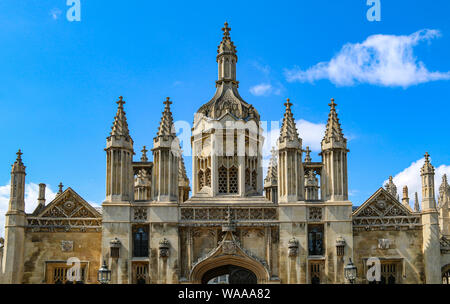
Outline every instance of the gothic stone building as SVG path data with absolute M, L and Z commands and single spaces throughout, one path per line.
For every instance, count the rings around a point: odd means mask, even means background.
M 118 106 L 111 132 L 106 141 L 106 197 L 100 209 L 94 208 L 72 189 L 62 187 L 54 200 L 45 204 L 45 184 L 41 184 L 37 208 L 30 215 L 24 212 L 25 170 L 20 150 L 12 167 L 9 209 L 6 215 L 5 237 L 0 246 L 0 278 L 2 283 L 64 283 L 73 280 L 97 284 L 97 271 L 104 261 L 111 272 L 111 283 L 200 283 L 228 281 L 234 283 L 346 283 L 344 268 L 352 258 L 358 270 L 357 283 L 368 283 L 368 259 L 375 257 L 380 261 L 380 283 L 448 283 L 450 270 L 449 213 L 450 187 L 445 176 L 439 189 L 438 205 L 435 198 L 434 169 L 427 154 L 420 174 L 422 178 L 422 203 L 416 197 L 414 211 L 410 207 L 406 185 L 401 201 L 391 178 L 385 188 L 380 188 L 357 209 L 348 198 L 347 141 L 343 134 L 336 110 L 336 104 L 332 98 L 325 132 L 321 145 L 321 162 L 312 162 L 308 147 L 304 148 L 298 134 L 289 99 L 285 104 L 285 112 L 278 141 L 265 180 L 262 171 L 262 132 L 259 113 L 239 95 L 236 77 L 237 50 L 230 38 L 230 28 L 225 24 L 223 38 L 217 50 L 218 77 L 215 96 L 201 107 L 195 115 L 192 131 L 192 180 L 187 179 L 179 141 L 175 133 L 169 98 L 165 101 L 161 121 L 151 149 L 153 161 L 148 160 L 145 147 L 139 160 L 133 160 L 134 146 L 128 128 L 122 96 L 117 102 Z M 74 264 L 79 271 L 73 274 Z

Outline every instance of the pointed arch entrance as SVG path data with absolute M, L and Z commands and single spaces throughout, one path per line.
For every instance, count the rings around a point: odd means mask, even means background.
M 214 268 L 206 272 L 203 276 L 201 282 L 203 284 L 207 284 L 213 280 L 217 278 L 226 276 L 226 283 L 233 284 L 257 284 L 257 278 L 255 274 L 251 271 L 245 268 L 233 265 L 226 265 Z
M 205 256 L 198 260 L 193 266 L 190 273 L 190 281 L 197 284 L 206 283 L 211 279 L 221 275 L 228 274 L 230 279 L 237 283 L 241 282 L 246 283 L 256 283 L 260 284 L 269 282 L 269 272 L 264 261 L 260 260 L 244 249 L 240 245 L 235 239 L 231 232 L 227 232 L 218 246 Z

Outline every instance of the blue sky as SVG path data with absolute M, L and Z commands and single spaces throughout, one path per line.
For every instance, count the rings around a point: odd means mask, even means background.
M 226 19 L 232 28 L 231 36 L 238 50 L 238 77 L 241 95 L 258 109 L 263 121 L 277 121 L 282 118 L 284 101 L 288 96 L 293 103 L 294 117 L 299 120 L 299 133 L 311 146 L 321 140 L 320 128 L 326 123 L 329 99 L 335 97 L 345 136 L 349 138 L 349 188 L 354 205 L 359 205 L 381 186 L 389 175 L 394 175 L 400 193 L 404 183 L 413 183 L 416 190 L 422 156 L 427 150 L 440 173 L 450 172 L 449 107 L 450 36 L 450 1 L 393 1 L 381 0 L 381 22 L 369 22 L 365 15 L 369 8 L 365 0 L 317 1 L 228 1 L 224 2 L 160 1 L 107 1 L 81 0 L 81 22 L 69 22 L 66 18 L 66 0 L 14 1 L 0 1 L 0 85 L 2 144 L 0 156 L 0 195 L 6 205 L 11 166 L 18 148 L 23 149 L 30 199 L 35 195 L 35 184 L 45 182 L 54 193 L 60 181 L 71 187 L 88 201 L 99 204 L 103 201 L 105 184 L 105 138 L 109 134 L 116 108 L 117 97 L 123 94 L 129 124 L 138 158 L 143 145 L 150 147 L 158 126 L 165 96 L 171 96 L 174 119 L 192 123 L 194 112 L 214 95 L 217 68 L 215 60 L 217 46 L 221 39 L 221 28 Z M 377 58 L 388 63 L 386 69 L 354 71 L 352 65 L 337 66 L 337 74 L 332 75 L 333 59 L 347 59 L 368 47 L 369 62 L 375 56 L 370 44 L 382 50 L 389 43 L 396 43 L 403 39 L 411 44 L 398 48 L 388 47 L 387 51 L 399 51 L 406 60 L 416 68 L 425 67 L 425 73 L 408 72 L 404 65 L 392 75 L 389 69 L 399 67 L 387 58 Z M 185 161 L 190 176 L 191 161 L 188 157 Z M 413 43 L 415 33 L 421 30 L 418 41 Z M 313 160 L 319 160 L 318 151 L 314 151 Z

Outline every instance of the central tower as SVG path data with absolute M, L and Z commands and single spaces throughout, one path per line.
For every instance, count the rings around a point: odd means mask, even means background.
M 245 102 L 239 94 L 236 76 L 237 51 L 230 37 L 230 29 L 227 22 L 222 29 L 223 37 L 218 47 L 216 60 L 218 64 L 218 79 L 216 83 L 216 92 L 213 98 L 199 109 L 195 115 L 191 141 L 193 154 L 193 196 L 202 197 L 231 196 L 240 197 L 262 195 L 263 186 L 262 181 L 262 147 L 263 141 L 258 112 L 249 104 Z

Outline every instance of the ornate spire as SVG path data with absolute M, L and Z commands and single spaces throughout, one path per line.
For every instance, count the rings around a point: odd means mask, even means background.
M 285 105 L 286 108 L 280 132 L 279 142 L 289 141 L 291 142 L 296 141 L 300 143 L 301 141 L 299 137 L 293 114 L 291 110 L 292 103 L 291 103 L 289 97 L 284 105 Z
M 304 162 L 306 163 L 310 163 L 312 160 L 310 156 L 311 149 L 310 151 L 309 146 L 307 146 L 305 152 L 305 158 Z
M 343 135 L 338 116 L 337 115 L 336 108 L 337 104 L 334 102 L 334 98 L 332 98 L 330 103 L 329 104 L 330 108 L 330 112 L 328 116 L 328 119 L 326 127 L 325 135 L 323 141 L 328 142 L 332 139 L 336 141 L 342 141 L 346 142 L 346 140 Z
M 168 96 L 164 102 L 165 107 L 163 112 L 162 113 L 162 117 L 160 122 L 160 126 L 158 128 L 157 136 L 176 136 L 175 132 L 175 128 L 173 122 L 173 118 L 170 106 L 172 104 L 172 100 L 171 102 L 169 97 Z
M 425 159 L 423 167 L 421 169 L 421 175 L 428 174 L 434 174 L 434 168 L 431 163 L 429 157 L 430 156 L 428 152 L 426 152 L 424 156 L 425 156 Z
M 388 183 L 385 184 L 385 187 L 386 191 L 390 193 L 393 197 L 397 198 L 397 188 L 395 184 L 393 182 L 393 177 L 391 176 L 389 176 L 389 180 Z
M 23 154 L 20 149 L 19 149 L 17 153 L 16 152 L 17 157 L 15 162 L 13 163 L 12 168 L 12 172 L 25 172 L 25 168 L 26 168 L 23 163 L 21 157 Z
M 277 181 L 278 161 L 278 152 L 275 147 L 272 147 L 271 154 L 272 154 L 270 160 L 269 159 L 269 164 L 267 174 L 265 178 L 265 182 L 275 182 Z
M 222 29 L 223 33 L 223 37 L 218 47 L 217 52 L 216 61 L 218 64 L 218 79 L 216 82 L 216 90 L 215 94 L 211 100 L 200 107 L 194 120 L 196 121 L 204 116 L 215 119 L 220 119 L 227 114 L 230 114 L 236 118 L 246 121 L 253 119 L 259 121 L 259 114 L 255 108 L 243 100 L 238 91 L 238 87 L 239 83 L 236 76 L 237 53 L 236 48 L 231 40 L 230 35 L 231 28 L 228 27 L 228 23 L 226 21 L 224 26 Z
M 148 162 L 148 158 L 146 153 L 149 151 L 146 149 L 146 146 L 143 146 L 143 149 L 141 150 L 142 154 L 141 159 L 140 158 L 141 162 Z
M 420 212 L 420 207 L 419 203 L 418 194 L 419 193 L 415 192 L 415 198 L 414 211 L 416 212 Z
M 124 136 L 127 140 L 131 139 L 129 132 L 126 116 L 123 105 L 125 104 L 125 101 L 124 101 L 122 96 L 119 96 L 119 100 L 117 101 L 118 107 L 116 115 L 113 123 L 112 130 L 110 134 L 112 136 Z

